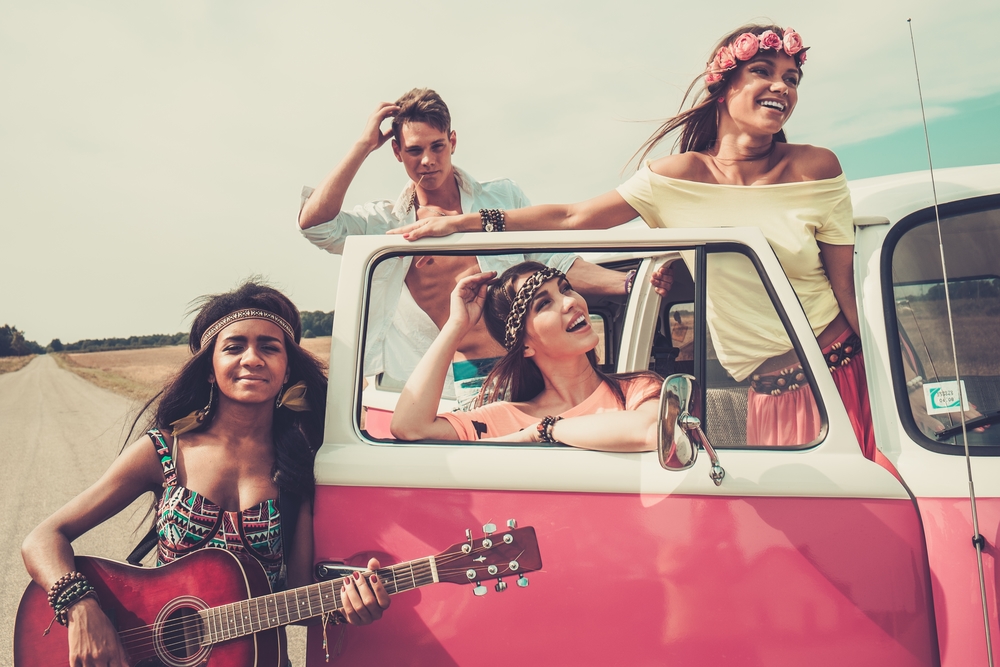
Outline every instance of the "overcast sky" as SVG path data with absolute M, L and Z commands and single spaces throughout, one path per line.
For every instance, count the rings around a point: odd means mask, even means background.
M 790 140 L 827 146 L 840 152 L 849 178 L 926 168 L 906 17 L 912 17 L 931 132 L 936 166 L 1000 162 L 1000 63 L 994 43 L 1000 27 L 1000 4 L 996 0 L 936 1 L 849 0 L 838 2 L 600 2 L 525 0 L 498 2 L 235 2 L 19 2 L 0 0 L 0 322 L 16 326 L 37 342 L 172 332 L 186 328 L 187 303 L 200 294 L 224 291 L 251 274 L 262 274 L 288 293 L 302 310 L 333 310 L 339 259 L 313 247 L 299 235 L 295 222 L 301 185 L 318 183 L 358 136 L 374 106 L 418 85 L 436 89 L 450 106 L 459 141 L 455 161 L 481 180 L 509 176 L 537 203 L 585 199 L 617 186 L 625 163 L 660 120 L 674 113 L 688 84 L 702 69 L 715 40 L 742 23 L 766 18 L 798 30 L 810 48 L 798 107 L 787 128 Z M 370 157 L 347 195 L 347 204 L 399 195 L 405 175 L 387 147 Z

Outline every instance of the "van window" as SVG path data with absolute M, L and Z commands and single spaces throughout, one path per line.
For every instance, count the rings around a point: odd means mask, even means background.
M 396 402 L 408 378 L 448 318 L 450 295 L 456 284 L 455 276 L 471 275 L 483 269 L 502 271 L 528 258 L 568 271 L 580 256 L 568 253 L 538 253 L 523 255 L 505 255 L 484 251 L 478 257 L 467 252 L 435 255 L 394 255 L 380 259 L 370 274 L 363 341 L 364 379 L 359 384 L 362 409 L 358 416 L 360 428 L 374 439 L 393 439 L 389 427 Z M 480 387 L 496 360 L 506 354 L 502 345 L 492 338 L 482 322 L 462 341 L 443 384 L 438 407 L 438 413 L 466 410 L 476 407 Z M 583 292 L 590 312 L 590 323 L 599 340 L 594 350 L 597 363 L 604 372 L 615 372 L 622 328 L 626 312 L 625 294 L 593 294 L 584 286 L 573 285 L 574 289 Z M 624 286 L 627 273 L 643 261 L 632 253 L 601 253 L 587 255 L 584 259 L 618 273 Z
M 936 451 L 964 452 L 961 418 L 964 410 L 970 446 L 984 453 L 998 453 L 989 449 L 1000 444 L 1000 426 L 989 427 L 989 422 L 1000 418 L 1000 350 L 996 337 L 1000 308 L 1000 210 L 994 205 L 964 211 L 942 207 L 941 232 L 948 275 L 948 292 L 951 308 L 951 324 L 949 320 L 937 227 L 932 212 L 923 211 L 897 224 L 886 244 L 891 250 L 891 302 L 889 311 L 893 313 L 899 340 L 894 343 L 894 384 L 903 425 L 918 442 Z M 951 335 L 953 326 L 961 388 L 957 381 Z
M 670 293 L 683 301 L 675 301 L 668 294 L 658 328 L 669 340 L 673 350 L 673 362 L 665 372 L 689 372 L 700 379 L 705 389 L 704 429 L 713 446 L 721 448 L 802 448 L 819 442 L 825 432 L 825 415 L 817 401 L 809 370 L 801 365 L 793 340 L 780 317 L 752 259 L 744 253 L 710 248 L 704 256 L 705 301 L 697 304 L 692 273 L 698 276 L 696 252 L 683 252 L 683 259 L 671 264 L 675 284 Z
M 631 296 L 585 294 L 592 326 L 599 339 L 595 352 L 600 369 L 608 373 L 652 370 L 664 377 L 674 373 L 688 373 L 700 378 L 706 394 L 705 430 L 715 446 L 735 448 L 800 448 L 819 442 L 825 431 L 825 414 L 816 401 L 809 370 L 800 367 L 796 349 L 751 257 L 722 246 L 708 249 L 643 250 L 585 254 L 584 259 L 622 274 L 635 269 L 638 274 Z M 448 297 L 456 281 L 433 278 L 435 269 L 453 276 L 456 269 L 476 273 L 478 260 L 469 253 L 430 256 L 391 256 L 381 259 L 370 276 L 364 355 L 366 381 L 360 384 L 362 410 L 358 417 L 362 429 L 373 439 L 392 440 L 389 424 L 403 385 L 447 318 Z M 484 329 L 468 335 L 448 372 L 438 404 L 438 413 L 470 409 L 476 404 L 479 389 L 493 361 L 506 352 Z M 673 287 L 664 298 L 649 287 L 649 276 L 662 265 L 670 265 L 674 278 Z M 379 280 L 395 271 L 407 277 L 401 294 L 379 290 Z M 780 408 L 807 411 L 808 419 L 761 417 Z M 491 265 L 516 264 L 522 255 L 488 255 Z M 430 271 L 431 281 L 412 274 L 417 271 Z M 697 286 L 693 276 L 705 276 Z

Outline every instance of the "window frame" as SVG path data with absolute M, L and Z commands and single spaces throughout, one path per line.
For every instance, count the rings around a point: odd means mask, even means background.
M 903 366 L 899 326 L 897 321 L 895 292 L 892 274 L 892 260 L 898 243 L 908 232 L 921 225 L 935 222 L 937 216 L 942 220 L 1000 208 L 1000 194 L 992 194 L 939 204 L 935 214 L 935 207 L 931 206 L 915 211 L 903 217 L 890 228 L 883 240 L 880 257 L 880 272 L 883 312 L 886 330 L 890 373 L 897 416 L 904 431 L 910 439 L 924 449 L 937 453 L 953 456 L 965 456 L 965 447 L 961 444 L 950 444 L 933 440 L 921 431 L 914 420 L 906 387 L 905 370 Z M 969 447 L 970 456 L 993 457 L 1000 456 L 1000 443 Z
M 738 253 L 747 257 L 754 267 L 782 325 L 787 334 L 805 373 L 819 412 L 821 427 L 815 441 L 794 446 L 746 445 L 742 447 L 715 447 L 721 451 L 802 451 L 816 448 L 827 441 L 830 431 L 829 417 L 823 394 L 819 387 L 815 373 L 785 308 L 778 296 L 770 277 L 756 252 L 750 246 L 729 242 L 711 242 L 699 247 L 696 255 L 695 298 L 695 337 L 694 358 L 695 376 L 699 381 L 702 407 L 707 405 L 707 292 L 705 288 L 707 281 L 707 258 L 710 253 Z M 706 420 L 705 427 L 706 433 L 709 426 Z M 813 338 L 814 345 L 819 343 Z M 796 302 L 801 305 L 796 296 Z
M 707 258 L 709 253 L 735 252 L 746 256 L 753 266 L 802 364 L 815 398 L 821 421 L 821 429 L 815 441 L 796 446 L 780 447 L 763 446 L 723 447 L 727 451 L 801 451 L 815 448 L 826 442 L 829 434 L 829 419 L 826 405 L 800 339 L 757 252 L 751 246 L 735 241 L 712 241 L 690 242 L 678 240 L 653 246 L 643 245 L 589 247 L 576 243 L 558 247 L 530 248 L 515 246 L 500 248 L 461 248 L 435 249 L 429 252 L 436 255 L 474 255 L 478 256 L 534 253 L 539 251 L 582 255 L 644 253 L 660 253 L 690 251 L 695 252 L 694 298 L 695 316 L 694 339 L 694 374 L 699 381 L 702 402 L 704 406 L 708 388 L 704 380 L 707 376 L 707 293 L 705 287 L 707 276 Z M 367 324 L 371 313 L 370 298 L 375 269 L 381 262 L 428 253 L 398 248 L 387 248 L 371 257 L 366 266 L 358 333 L 357 377 L 363 377 L 363 361 L 365 357 Z M 359 389 L 352 414 L 353 428 L 362 441 L 370 445 L 409 446 L 413 445 L 455 447 L 481 446 L 526 447 L 522 444 L 497 442 L 423 440 L 407 441 L 374 437 L 361 427 L 361 415 L 364 407 Z M 634 294 L 626 297 L 623 316 L 617 327 L 605 328 L 615 332 L 613 361 L 616 365 L 623 355 L 620 347 L 624 341 L 620 328 L 634 307 Z M 635 260 L 624 257 L 607 263 L 609 268 Z M 537 443 L 528 447 L 567 449 L 565 446 Z M 655 327 L 655 322 L 645 324 Z

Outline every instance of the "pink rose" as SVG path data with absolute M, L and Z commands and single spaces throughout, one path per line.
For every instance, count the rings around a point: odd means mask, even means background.
M 732 43 L 730 47 L 732 53 L 738 60 L 743 61 L 749 60 L 757 53 L 761 43 L 758 40 L 757 36 L 751 33 L 741 33 Z
M 782 47 L 782 40 L 773 30 L 767 30 L 760 35 L 759 40 L 761 49 L 769 49 L 780 50 Z
M 785 29 L 783 41 L 785 53 L 790 56 L 793 56 L 801 51 L 803 47 L 801 36 L 790 27 Z
M 717 53 L 713 62 L 712 69 L 718 71 L 727 71 L 736 67 L 737 63 L 732 51 L 728 46 L 723 46 Z
M 720 81 L 723 77 L 722 73 L 713 72 L 709 72 L 705 77 L 705 81 L 707 85 Z

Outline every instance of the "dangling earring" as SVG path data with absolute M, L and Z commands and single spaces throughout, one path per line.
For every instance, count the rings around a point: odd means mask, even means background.
M 276 409 L 283 407 L 296 412 L 307 411 L 311 409 L 305 398 L 307 390 L 307 386 L 304 381 L 299 381 L 284 391 L 284 384 L 279 392 L 275 403 Z
M 200 428 L 210 415 L 214 401 L 214 382 L 210 382 L 210 394 L 208 403 L 203 408 L 196 410 L 177 420 L 171 422 L 172 431 L 172 435 L 176 437 L 184 433 Z
M 201 411 L 202 417 L 202 421 L 208 417 L 212 409 L 214 401 L 214 390 L 215 384 L 213 381 L 210 385 L 210 393 L 209 400 L 205 407 Z

